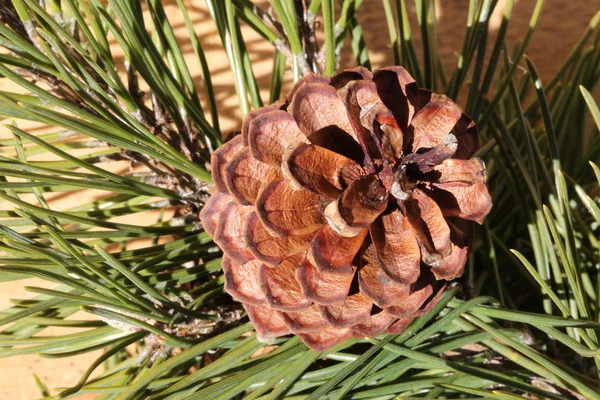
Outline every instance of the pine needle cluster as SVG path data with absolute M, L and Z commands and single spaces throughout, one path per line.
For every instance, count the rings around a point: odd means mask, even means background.
M 600 79 L 600 12 L 591 20 L 577 45 L 550 81 L 542 82 L 527 52 L 545 1 L 537 0 L 524 39 L 512 49 L 505 44 L 514 1 L 504 1 L 502 22 L 494 38 L 488 31 L 497 0 L 470 0 L 464 42 L 453 71 L 444 70 L 436 40 L 435 0 L 415 0 L 419 32 L 412 32 L 405 0 L 382 0 L 394 63 L 405 67 L 421 87 L 448 94 L 478 123 L 482 145 L 476 156 L 485 160 L 494 208 L 482 227 L 478 229 L 464 277 L 447 290 L 431 312 L 416 319 L 402 335 L 352 340 L 322 353 L 312 351 L 294 336 L 278 338 L 268 346 L 258 341 L 241 307 L 224 293 L 220 250 L 204 231 L 197 216 L 208 196 L 210 155 L 230 133 L 220 128 L 223 117 L 202 42 L 188 14 L 188 1 L 175 0 L 188 30 L 185 45 L 191 47 L 201 79 L 195 79 L 161 0 L 0 0 L 0 118 L 9 134 L 0 139 L 0 282 L 37 277 L 55 284 L 52 289 L 28 286 L 31 299 L 13 299 L 13 306 L 0 312 L 0 358 L 31 354 L 51 358 L 70 357 L 100 349 L 104 351 L 71 388 L 46 389 L 52 382 L 39 382 L 43 398 L 73 398 L 83 393 L 95 393 L 98 399 L 391 399 L 395 398 L 600 399 L 600 238 L 600 111 L 592 95 Z M 274 0 L 264 9 L 247 0 L 205 0 L 230 63 L 242 115 L 280 98 L 283 79 L 299 80 L 309 72 L 333 75 L 346 42 L 356 65 L 371 66 L 359 16 L 368 0 Z M 269 88 L 259 87 L 241 25 L 247 25 L 275 49 Z M 98 195 L 65 210 L 54 205 L 56 196 L 87 199 L 89 190 Z M 50 327 L 78 328 L 72 334 L 46 335 Z M 10 81 L 20 89 L 6 91 L 2 83 Z M 114 166 L 131 165 L 124 173 Z

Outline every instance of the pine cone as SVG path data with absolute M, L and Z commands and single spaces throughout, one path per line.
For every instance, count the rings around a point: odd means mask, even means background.
M 319 75 L 308 75 L 296 85 L 286 99 L 247 114 L 241 133 L 212 153 L 212 171 L 216 189 L 201 213 L 202 225 L 224 252 L 225 290 L 235 299 L 242 302 L 259 336 L 265 338 L 295 333 L 312 349 L 322 351 L 353 337 L 372 337 L 382 333 L 399 334 L 415 317 L 424 314 L 436 303 L 448 281 L 462 274 L 471 243 L 473 221 L 481 224 L 493 205 L 486 186 L 486 165 L 479 159 L 471 157 L 479 146 L 477 127 L 450 98 L 417 87 L 412 77 L 402 67 L 388 67 L 373 73 L 363 68 L 347 70 L 331 78 Z

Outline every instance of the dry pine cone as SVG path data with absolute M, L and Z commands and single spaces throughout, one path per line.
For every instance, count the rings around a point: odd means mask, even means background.
M 484 162 L 472 156 L 479 146 L 477 127 L 450 98 L 417 87 L 413 78 L 402 67 L 389 67 L 372 73 L 362 67 L 344 71 L 333 77 L 310 75 L 298 82 L 286 99 L 252 112 L 246 116 L 241 133 L 212 153 L 212 170 L 216 191 L 207 202 L 201 214 L 203 225 L 224 253 L 225 290 L 235 299 L 242 302 L 261 339 L 295 333 L 311 348 L 320 351 L 341 343 L 353 336 L 359 337 L 401 333 L 414 318 L 427 312 L 439 298 L 447 282 L 462 274 L 471 243 L 473 221 L 481 223 L 493 206 L 485 183 L 486 173 Z

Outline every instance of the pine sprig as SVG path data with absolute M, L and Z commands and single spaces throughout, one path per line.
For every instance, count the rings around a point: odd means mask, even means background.
M 600 78 L 600 12 L 591 20 L 577 46 L 553 78 L 543 83 L 526 53 L 541 15 L 543 0 L 537 0 L 524 41 L 512 51 L 504 43 L 513 11 L 513 1 L 505 1 L 500 28 L 492 47 L 488 46 L 490 19 L 499 2 L 470 0 L 465 40 L 454 71 L 444 71 L 436 43 L 435 1 L 415 0 L 419 30 L 411 31 L 408 2 L 382 0 L 395 62 L 405 66 L 423 87 L 444 91 L 454 99 L 465 93 L 465 110 L 478 122 L 482 145 L 477 155 L 486 161 L 495 208 L 477 237 L 462 286 L 453 286 L 430 313 L 415 320 L 402 335 L 350 341 L 322 354 L 307 349 L 296 337 L 278 338 L 268 346 L 257 341 L 240 308 L 224 295 L 219 250 L 200 226 L 197 215 L 211 182 L 208 164 L 211 152 L 222 142 L 220 111 L 201 37 L 195 31 L 184 0 L 175 1 L 183 18 L 196 65 L 186 64 L 181 44 L 160 0 L 74 0 L 43 2 L 35 0 L 0 0 L 0 81 L 12 81 L 20 91 L 0 90 L 0 113 L 8 135 L 0 139 L 0 277 L 2 281 L 38 277 L 56 284 L 52 289 L 28 286 L 33 299 L 13 299 L 13 306 L 0 313 L 0 358 L 34 353 L 48 358 L 69 357 L 99 349 L 106 349 L 73 387 L 59 390 L 62 399 L 95 392 L 102 399 L 231 399 L 320 398 L 390 399 L 400 397 L 435 398 L 465 396 L 510 399 L 525 395 L 556 399 L 598 399 L 600 287 L 598 277 L 600 209 L 600 113 L 592 94 Z M 269 8 L 261 8 L 249 0 L 206 1 L 229 61 L 242 114 L 278 99 L 286 73 L 296 80 L 311 72 L 333 74 L 347 40 L 357 65 L 371 65 L 360 17 L 362 0 L 326 1 L 272 1 Z M 268 99 L 262 98 L 241 27 L 243 22 L 273 46 L 274 57 Z M 51 195 L 80 196 L 91 189 L 102 196 L 67 209 L 56 210 Z M 58 336 L 45 336 L 45 329 L 54 326 L 74 326 L 79 332 Z M 45 134 L 34 134 L 26 127 L 33 122 L 50 128 Z M 192 78 L 191 69 L 201 70 L 202 86 Z M 81 311 L 92 314 L 94 321 L 76 319 Z M 118 173 L 114 166 L 130 163 L 135 166 Z M 38 379 L 43 398 L 50 398 L 47 387 Z M 115 56 L 115 48 L 125 55 L 122 65 Z M 103 364 L 105 370 L 90 378 Z

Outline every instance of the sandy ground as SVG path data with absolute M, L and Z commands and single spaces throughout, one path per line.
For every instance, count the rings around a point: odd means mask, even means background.
M 595 12 L 600 8 L 600 1 L 570 0 L 547 0 L 540 22 L 528 52 L 544 79 L 551 77 L 577 41 Z M 0 399 L 34 399 L 40 396 L 33 379 L 33 373 L 37 374 L 50 388 L 65 387 L 75 383 L 93 358 L 101 353 L 95 353 L 73 358 L 52 360 L 29 356 L 0 360 Z M 222 126 L 225 132 L 238 129 L 241 124 L 233 82 L 228 63 L 212 21 L 202 1 L 186 0 L 196 29 L 206 52 L 216 90 Z M 438 40 L 445 67 L 450 68 L 455 66 L 462 42 L 468 4 L 468 0 L 438 0 Z M 392 63 L 392 54 L 388 42 L 388 34 L 382 5 L 380 0 L 366 0 L 359 16 L 365 32 L 365 39 L 370 50 L 370 57 L 374 68 L 382 67 Z M 260 87 L 265 88 L 261 94 L 267 99 L 272 60 L 272 48 L 248 28 L 243 26 L 243 31 Z M 510 47 L 525 36 L 535 0 L 517 0 L 507 38 Z M 0 283 L 0 310 L 10 306 L 9 299 L 32 297 L 23 288 L 25 282 Z M 183 41 L 188 34 L 174 0 L 165 0 L 166 10 L 178 36 Z M 200 76 L 190 44 L 186 42 L 183 47 L 193 75 Z M 65 208 L 74 201 L 81 202 L 82 198 L 72 199 L 60 199 L 59 209 Z M 352 56 L 343 56 L 342 65 L 352 66 Z M 491 28 L 495 30 L 499 27 L 501 13 L 499 11 Z M 0 89 L 11 90 L 11 84 L 0 79 Z M 64 330 L 56 329 L 43 334 L 65 334 Z M 41 285 L 44 283 L 28 280 L 27 285 Z M 266 1 L 255 2 L 265 9 Z M 80 399 L 94 398 L 91 396 L 79 396 Z M 415 10 L 409 10 L 413 18 Z

